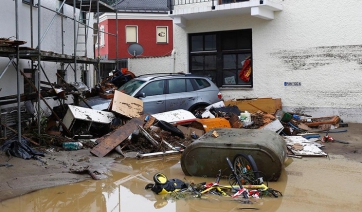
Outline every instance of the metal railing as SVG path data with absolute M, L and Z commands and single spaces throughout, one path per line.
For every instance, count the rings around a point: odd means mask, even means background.
M 171 15 L 174 8 L 174 6 L 185 5 L 200 3 L 208 2 L 212 2 L 212 10 L 216 9 L 215 8 L 215 5 L 220 4 L 227 4 L 241 2 L 248 1 L 250 0 L 168 0 L 167 2 L 167 6 L 170 10 L 170 13 Z M 262 5 L 263 1 L 261 0 L 260 2 Z
M 198 3 L 211 2 L 212 2 L 212 7 L 213 11 L 215 9 L 215 5 L 218 0 L 168 0 L 167 3 L 167 5 L 170 10 L 170 13 L 171 15 L 174 8 L 174 6 L 185 5 Z

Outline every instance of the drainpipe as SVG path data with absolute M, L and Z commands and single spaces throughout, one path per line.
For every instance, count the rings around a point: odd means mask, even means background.
M 174 48 L 171 53 L 171 57 L 172 61 L 171 62 L 171 69 L 174 74 L 175 72 L 175 62 L 176 56 L 175 58 L 176 54 L 176 50 Z

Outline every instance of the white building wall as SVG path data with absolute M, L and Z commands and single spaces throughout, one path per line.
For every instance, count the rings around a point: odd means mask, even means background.
M 58 53 L 62 54 L 62 33 L 64 37 L 64 54 L 71 55 L 74 53 L 74 21 L 68 18 L 64 18 L 45 8 L 41 8 L 41 26 L 40 24 L 42 42 L 41 43 L 41 50 Z M 20 47 L 29 47 L 36 48 L 38 45 L 38 7 L 33 7 L 33 23 L 31 23 L 30 6 L 18 0 L 18 13 L 19 23 L 18 28 L 19 36 L 19 40 L 28 42 Z M 11 0 L 3 0 L 0 9 L 0 14 L 2 14 L 2 19 L 0 22 L 0 37 L 5 38 L 16 39 L 16 14 L 15 1 Z M 10 65 L 9 68 L 0 80 L 0 96 L 14 95 L 17 93 L 16 72 L 14 66 Z M 61 63 L 57 62 L 47 62 L 41 61 L 41 65 L 49 78 L 50 82 L 57 82 L 56 71 L 61 68 Z M 83 64 L 77 63 L 77 80 L 73 71 L 74 64 L 68 66 L 65 79 L 69 82 L 81 81 L 81 75 L 80 66 Z M 59 9 L 62 2 L 53 0 L 42 0 L 40 4 L 53 10 Z M 93 42 L 92 31 L 90 31 L 88 39 L 87 56 L 93 59 Z M 31 67 L 31 60 L 19 60 L 19 69 L 23 70 Z M 73 17 L 73 7 L 65 4 L 63 7 L 64 14 L 69 17 Z M 10 60 L 7 57 L 0 57 L 0 74 L 4 69 Z M 90 71 L 88 75 L 90 78 L 86 80 L 92 85 L 93 79 L 93 67 L 89 66 Z M 23 93 L 23 78 L 21 75 L 20 84 L 20 92 Z M 41 81 L 47 81 L 47 80 L 41 71 Z M 33 29 L 33 44 L 31 38 L 31 29 Z M 63 32 L 62 27 L 61 20 L 63 19 Z M 90 23 L 93 23 L 93 18 L 91 18 Z M 37 56 L 34 61 L 37 63 Z M 78 18 L 78 9 L 76 17 Z M 66 68 L 68 64 L 64 64 Z
M 128 67 L 129 71 L 133 72 L 136 76 L 141 75 L 155 73 L 176 73 L 174 62 L 175 61 L 172 56 L 168 56 L 170 57 L 160 57 L 140 58 L 130 58 L 128 61 Z M 184 69 L 183 72 L 187 73 Z
M 287 111 L 306 113 L 316 117 L 338 115 L 346 122 L 362 122 L 362 35 L 362 2 L 358 0 L 332 0 L 326 1 L 304 0 L 282 0 L 273 2 L 279 2 L 284 6 L 283 11 L 275 13 L 275 20 L 268 21 L 247 15 L 228 16 L 220 18 L 187 20 L 185 29 L 174 25 L 174 47 L 177 52 L 175 71 L 184 71 L 188 69 L 188 60 L 187 37 L 188 33 L 220 31 L 252 28 L 253 45 L 253 89 L 231 89 L 221 88 L 224 99 L 243 98 L 269 97 L 282 99 L 283 109 Z M 301 82 L 301 86 L 284 86 L 284 82 Z

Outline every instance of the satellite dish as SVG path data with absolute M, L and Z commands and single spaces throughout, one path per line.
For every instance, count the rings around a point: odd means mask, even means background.
M 143 51 L 143 47 L 140 44 L 136 43 L 132 44 L 128 47 L 128 53 L 133 56 L 135 57 L 142 54 L 144 50 Z

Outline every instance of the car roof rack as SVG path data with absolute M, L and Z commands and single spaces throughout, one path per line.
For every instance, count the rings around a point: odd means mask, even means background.
M 176 73 L 157 73 L 147 74 L 139 75 L 138 77 L 146 76 L 159 75 L 163 75 L 161 76 L 155 76 L 149 79 L 151 80 L 159 77 L 170 76 L 175 75 L 179 75 L 188 76 L 192 74 L 189 73 L 178 72 Z
M 185 75 L 187 74 L 180 72 L 176 72 L 178 73 L 154 73 L 139 75 L 138 77 L 144 76 L 155 75 Z

